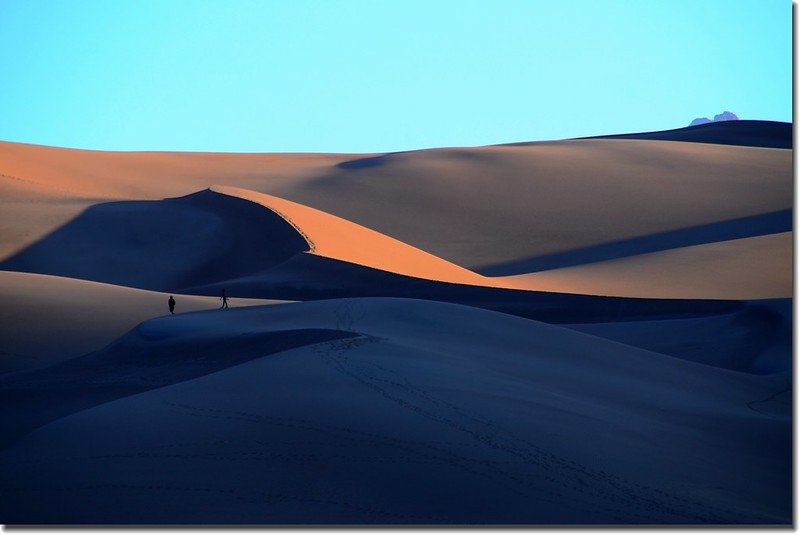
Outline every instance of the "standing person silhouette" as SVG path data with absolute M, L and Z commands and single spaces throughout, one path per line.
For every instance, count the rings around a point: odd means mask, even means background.
M 225 289 L 223 287 L 221 294 L 222 305 L 221 308 L 228 308 L 228 298 L 227 298 Z
M 171 314 L 174 314 L 175 302 L 176 304 L 174 297 L 172 296 L 169 297 L 168 303 L 169 309 Z

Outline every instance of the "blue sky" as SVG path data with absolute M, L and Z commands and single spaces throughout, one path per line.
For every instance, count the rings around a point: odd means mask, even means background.
M 665 129 L 685 126 L 694 118 L 730 110 L 745 118 L 791 121 L 791 4 L 789 0 L 559 0 L 543 1 L 393 0 L 176 1 L 0 0 L 0 139 L 81 148 L 132 150 L 376 152 L 442 146 L 465 146 Z

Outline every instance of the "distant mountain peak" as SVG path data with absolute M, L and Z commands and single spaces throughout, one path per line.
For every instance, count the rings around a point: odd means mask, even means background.
M 739 120 L 738 116 L 732 112 L 728 111 L 724 111 L 719 114 L 714 116 L 713 120 L 706 117 L 697 118 L 692 121 L 689 126 L 694 126 L 714 122 L 728 121 L 735 120 Z
M 724 121 L 739 120 L 738 116 L 732 112 L 728 111 L 723 111 L 722 113 L 714 116 L 714 122 Z

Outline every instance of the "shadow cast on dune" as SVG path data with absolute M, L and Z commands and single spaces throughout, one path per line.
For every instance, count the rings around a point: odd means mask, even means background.
M 44 368 L 0 375 L 0 405 L 14 407 L 14 411 L 3 411 L 1 417 L 0 447 L 5 447 L 27 433 L 49 422 L 107 402 L 210 374 L 251 360 L 305 345 L 358 336 L 356 333 L 327 329 L 296 329 L 253 333 L 241 332 L 230 338 L 193 336 L 187 340 L 171 332 L 168 341 L 154 330 L 153 322 L 143 324 L 100 351 Z M 175 321 L 173 317 L 161 318 L 162 328 L 170 329 L 163 322 Z
M 131 201 L 104 203 L 92 206 L 76 218 L 37 242 L 0 263 L 0 270 L 29 272 L 56 275 L 160 291 L 170 291 L 181 286 L 206 284 L 255 272 L 280 263 L 296 254 L 309 249 L 308 243 L 280 216 L 244 200 L 204 190 L 184 197 L 155 201 Z
M 594 245 L 589 247 L 519 260 L 480 268 L 475 271 L 487 276 L 505 276 L 549 270 L 620 258 L 697 245 L 791 231 L 793 222 L 793 209 L 773 212 L 723 221 Z
M 336 165 L 337 168 L 350 170 L 355 169 L 363 169 L 382 166 L 390 158 L 391 154 L 390 154 L 354 159 L 341 162 Z

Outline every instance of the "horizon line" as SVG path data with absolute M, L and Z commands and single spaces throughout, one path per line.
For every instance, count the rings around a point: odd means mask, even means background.
M 619 133 L 549 139 L 531 139 L 520 141 L 508 141 L 470 145 L 441 145 L 408 149 L 381 151 L 331 151 L 309 150 L 265 150 L 253 151 L 231 150 L 188 150 L 166 149 L 121 149 L 91 148 L 63 145 L 55 145 L 25 141 L 19 141 L 7 139 L 0 139 L 0 143 L 18 144 L 57 149 L 93 152 L 116 153 L 166 153 L 209 154 L 318 154 L 355 155 L 395 154 L 430 150 L 475 148 L 499 146 L 510 146 L 526 144 L 556 142 L 578 140 L 612 138 L 622 136 L 659 133 L 701 128 L 721 123 L 770 123 L 793 124 L 793 121 L 783 121 L 767 119 L 734 119 L 736 120 L 713 121 L 706 123 L 659 130 L 645 130 Z

